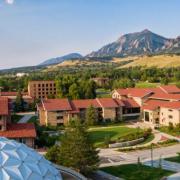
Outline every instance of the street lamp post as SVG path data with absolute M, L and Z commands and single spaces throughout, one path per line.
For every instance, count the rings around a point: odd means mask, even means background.
M 151 165 L 153 168 L 153 142 L 151 145 Z

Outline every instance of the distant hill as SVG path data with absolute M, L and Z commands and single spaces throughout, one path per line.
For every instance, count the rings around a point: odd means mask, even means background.
M 49 59 L 45 61 L 38 65 L 42 66 L 46 66 L 51 65 L 58 64 L 64 61 L 69 60 L 76 59 L 80 59 L 84 57 L 80 54 L 78 53 L 73 53 L 63 56 Z
M 149 54 L 153 55 L 161 53 L 179 53 L 180 51 L 180 37 L 179 37 L 175 39 L 169 39 L 154 33 L 146 29 L 144 31 L 126 34 L 122 36 L 116 41 L 107 45 L 106 45 L 97 51 L 91 53 L 86 57 L 96 57 L 117 56 L 121 57 L 128 56 L 145 55 L 149 55 Z

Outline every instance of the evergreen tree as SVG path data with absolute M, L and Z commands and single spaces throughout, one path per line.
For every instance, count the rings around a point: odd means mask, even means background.
M 24 102 L 23 97 L 21 91 L 22 90 L 19 90 L 15 101 L 15 105 L 14 109 L 16 112 L 20 112 L 24 111 Z
M 93 99 L 96 98 L 96 85 L 94 81 L 91 81 L 87 83 L 85 90 L 85 98 Z
M 85 126 L 81 123 L 79 119 L 73 119 L 75 120 L 71 120 L 65 131 L 65 133 L 62 138 L 61 141 L 61 145 L 58 150 L 58 148 L 53 147 L 53 151 L 52 148 L 47 152 L 46 157 L 48 159 L 56 162 L 58 164 L 75 169 L 76 170 L 83 174 L 87 174 L 92 171 L 97 169 L 99 161 L 98 155 L 98 151 L 94 148 L 92 142 L 90 141 L 88 133 Z M 54 156 L 58 157 L 54 160 Z
M 86 113 L 86 122 L 88 126 L 91 126 L 96 124 L 98 120 L 96 109 L 91 105 L 87 110 Z

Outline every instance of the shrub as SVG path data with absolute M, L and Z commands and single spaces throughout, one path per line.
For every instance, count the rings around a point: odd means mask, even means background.
M 175 128 L 174 127 L 172 122 L 169 122 L 169 126 L 168 127 L 169 131 L 171 131 Z

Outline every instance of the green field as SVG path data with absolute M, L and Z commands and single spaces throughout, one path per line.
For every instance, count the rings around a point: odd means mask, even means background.
M 124 126 L 116 126 L 112 127 L 108 127 L 92 128 L 89 130 L 90 137 L 92 141 L 95 145 L 97 147 L 102 147 L 104 144 L 105 138 L 109 137 L 111 141 L 114 141 L 123 136 L 128 135 L 128 134 L 142 131 L 143 130 L 133 128 L 129 128 Z
M 159 83 L 155 83 L 143 82 L 138 82 L 137 84 L 136 82 L 136 87 L 139 88 L 152 88 L 156 87 L 160 85 Z
M 161 168 L 153 168 L 146 166 L 142 165 L 131 164 L 127 165 L 116 166 L 101 168 L 101 170 L 118 177 L 128 180 L 159 180 L 165 176 L 169 176 L 169 175 L 173 174 L 173 172 L 160 169 Z
M 180 137 L 180 131 L 179 127 L 175 127 L 172 129 L 167 128 L 169 127 L 161 127 L 160 130 L 161 131 L 174 136 Z

